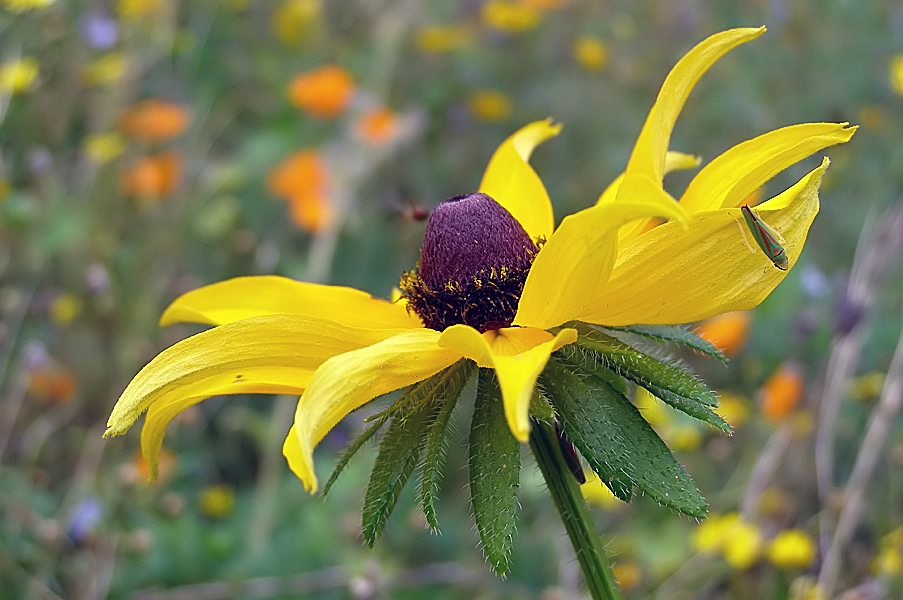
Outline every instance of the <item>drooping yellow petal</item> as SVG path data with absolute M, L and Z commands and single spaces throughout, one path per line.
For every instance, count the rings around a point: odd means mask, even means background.
M 358 329 L 327 320 L 287 315 L 266 315 L 229 323 L 188 338 L 163 351 L 139 372 L 127 387 L 113 409 L 105 436 L 119 435 L 128 430 L 140 414 L 156 403 L 161 403 L 160 414 L 175 414 L 202 399 L 212 395 L 246 393 L 297 393 L 305 387 L 317 367 L 330 357 L 387 339 L 405 330 L 393 329 Z
M 786 127 L 767 133 L 735 146 L 709 163 L 692 181 L 679 202 L 690 213 L 726 208 L 737 207 L 757 189 L 779 172 L 820 150 L 831 145 L 848 142 L 857 127 L 845 127 L 846 124 L 820 123 L 811 123 Z
M 577 317 L 605 283 L 611 273 L 617 254 L 618 229 L 626 223 L 643 217 L 660 216 L 683 220 L 684 214 L 677 204 L 645 176 L 626 176 L 623 185 L 645 186 L 649 192 L 640 196 L 635 203 L 613 203 L 595 206 L 565 218 L 559 227 L 537 255 L 527 278 L 514 321 L 516 325 L 546 329 L 560 325 Z
M 635 146 L 626 170 L 627 174 L 643 173 L 660 184 L 664 175 L 665 159 L 671 134 L 678 115 L 692 89 L 701 77 L 716 61 L 733 48 L 758 37 L 764 33 L 765 27 L 736 29 L 719 33 L 709 37 L 695 47 L 683 57 L 671 71 L 662 86 L 655 104 L 647 119 Z
M 665 175 L 673 171 L 690 169 L 698 167 L 701 162 L 701 157 L 684 153 L 669 151 L 666 155 L 665 166 L 664 171 Z M 619 187 L 624 177 L 623 172 L 607 187 L 597 200 L 596 205 L 605 204 L 612 202 L 616 200 Z
M 644 234 L 622 249 L 618 262 L 607 284 L 578 319 L 588 322 L 613 326 L 632 324 L 668 324 L 692 322 L 730 311 L 749 309 L 759 304 L 783 279 L 787 273 L 776 268 L 757 246 L 738 208 L 694 213 L 688 220 L 689 228 L 683 231 L 677 223 L 666 223 Z M 826 158 L 823 163 L 786 191 L 758 207 L 757 211 L 764 221 L 784 238 L 784 245 L 792 269 L 804 244 L 811 223 L 818 211 L 818 187 L 829 162 Z
M 256 276 L 235 278 L 196 289 L 177 298 L 167 309 L 161 318 L 161 326 L 179 322 L 192 322 L 219 325 L 260 315 L 275 314 L 298 315 L 341 322 L 350 327 L 371 328 L 394 328 L 403 329 L 423 327 L 418 317 L 407 311 L 404 304 L 377 299 L 364 292 L 351 288 L 307 283 L 276 276 Z
M 554 227 L 554 217 L 551 203 L 543 183 L 528 162 L 534 148 L 543 142 L 559 133 L 561 125 L 553 125 L 551 119 L 532 123 L 520 129 L 507 139 L 495 152 L 488 165 L 478 191 L 489 195 L 514 216 L 533 239 L 540 237 L 550 238 Z
M 449 366 L 461 358 L 461 353 L 437 346 L 440 333 L 429 329 L 415 329 L 404 332 L 369 346 L 333 357 L 323 363 L 317 370 L 300 400 L 296 411 L 294 425 L 296 441 L 284 446 L 287 457 L 291 459 L 290 466 L 311 493 L 315 492 L 318 484 L 313 468 L 313 449 L 319 442 L 344 416 L 376 397 L 423 380 Z
M 575 329 L 563 329 L 555 336 L 541 329 L 512 327 L 488 331 L 482 334 L 467 325 L 454 325 L 443 332 L 439 340 L 439 345 L 456 351 L 473 360 L 481 367 L 494 368 L 502 393 L 506 418 L 513 435 L 521 442 L 526 442 L 529 434 L 529 406 L 536 380 L 548 361 L 550 355 L 565 345 L 575 342 L 578 336 Z

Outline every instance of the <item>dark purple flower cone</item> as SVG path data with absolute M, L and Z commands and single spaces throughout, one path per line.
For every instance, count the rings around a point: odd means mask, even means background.
M 509 212 L 490 197 L 480 192 L 456 197 L 444 202 L 434 210 L 427 223 L 420 263 L 420 276 L 427 285 L 434 289 L 442 289 L 448 282 L 456 282 L 468 288 L 480 274 L 495 269 L 529 266 L 538 249 L 521 225 Z
M 539 249 L 516 219 L 492 198 L 481 192 L 457 197 L 442 203 L 434 210 L 428 221 L 418 271 L 405 274 L 401 282 L 401 288 L 410 308 L 420 316 L 426 326 L 440 331 L 454 324 L 463 323 L 482 331 L 506 327 L 513 321 L 529 268 Z

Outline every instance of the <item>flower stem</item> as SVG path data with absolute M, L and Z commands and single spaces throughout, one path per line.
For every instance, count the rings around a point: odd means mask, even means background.
M 532 424 L 529 441 L 530 445 L 574 549 L 590 595 L 594 600 L 616 600 L 621 598 L 603 547 L 576 481 L 570 473 L 559 448 L 557 437 L 549 424 L 535 420 Z

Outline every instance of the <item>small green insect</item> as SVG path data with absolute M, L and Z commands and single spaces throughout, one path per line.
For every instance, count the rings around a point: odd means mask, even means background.
M 746 204 L 740 207 L 747 225 L 760 248 L 779 270 L 787 271 L 789 267 L 789 263 L 785 249 L 778 241 L 776 232 L 763 222 L 753 210 Z

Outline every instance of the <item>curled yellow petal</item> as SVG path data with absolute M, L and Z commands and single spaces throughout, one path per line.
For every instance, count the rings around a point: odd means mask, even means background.
M 285 444 L 284 449 L 291 469 L 302 481 L 306 489 L 313 493 L 317 490 L 318 483 L 313 468 L 313 449 L 326 434 L 347 414 L 378 396 L 407 386 L 427 378 L 461 359 L 461 353 L 438 347 L 439 332 L 428 329 L 416 329 L 403 332 L 369 346 L 330 358 L 318 368 L 298 404 L 294 422 L 295 440 Z
M 701 162 L 701 157 L 684 153 L 669 151 L 666 156 L 664 172 L 666 175 L 671 172 L 679 170 L 685 170 L 698 167 Z M 597 200 L 596 205 L 611 203 L 616 200 L 619 187 L 624 177 L 624 173 L 622 173 L 610 184 Z
M 551 119 L 530 123 L 513 134 L 496 150 L 488 165 L 478 191 L 490 196 L 513 215 L 533 239 L 551 236 L 554 226 L 553 209 L 546 190 L 540 179 L 528 162 L 534 148 L 543 142 L 559 133 L 561 125 L 553 125 Z
M 633 202 L 617 202 L 593 207 L 567 217 L 540 251 L 536 258 L 527 278 L 514 321 L 516 325 L 546 329 L 557 326 L 574 319 L 581 313 L 605 283 L 611 273 L 617 255 L 618 229 L 625 224 L 643 217 L 660 216 L 683 220 L 684 214 L 679 205 L 668 197 L 660 198 L 657 193 L 660 189 L 647 178 L 640 176 L 626 177 L 622 186 L 635 184 L 638 190 L 645 184 L 649 194 L 640 194 L 637 200 L 651 200 L 647 203 Z
M 454 325 L 443 332 L 439 340 L 439 345 L 456 351 L 473 360 L 481 367 L 494 368 L 502 393 L 506 418 L 513 435 L 521 442 L 526 442 L 529 434 L 529 406 L 536 380 L 546 364 L 551 354 L 565 345 L 576 342 L 577 332 L 573 329 L 563 329 L 555 336 L 541 329 L 515 327 L 488 331 L 482 334 L 467 325 Z
M 305 387 L 318 366 L 332 356 L 389 338 L 403 330 L 357 329 L 326 320 L 318 320 L 291 315 L 268 315 L 233 322 L 190 337 L 163 351 L 139 372 L 125 390 L 112 411 L 105 436 L 119 435 L 127 431 L 142 412 L 157 405 L 148 417 L 142 439 L 148 461 L 153 467 L 166 426 L 176 414 L 205 398 L 215 395 L 246 393 L 299 393 Z
M 699 44 L 684 56 L 671 71 L 663 84 L 656 101 L 641 132 L 626 169 L 627 174 L 641 173 L 645 174 L 660 184 L 665 171 L 665 160 L 671 134 L 677 118 L 690 92 L 701 77 L 714 63 L 730 50 L 763 34 L 765 27 L 728 30 L 711 36 Z
M 699 172 L 690 184 L 680 200 L 681 205 L 690 213 L 738 206 L 758 188 L 778 173 L 825 147 L 849 141 L 857 127 L 846 127 L 846 123 L 810 123 L 786 127 L 764 134 L 735 146 L 715 159 Z
M 364 292 L 351 288 L 307 283 L 276 276 L 256 276 L 235 278 L 203 287 L 180 296 L 167 309 L 161 318 L 161 326 L 179 322 L 192 322 L 219 325 L 260 315 L 275 314 L 301 315 L 340 322 L 352 327 L 381 329 L 386 328 L 408 329 L 423 326 L 417 316 L 407 311 L 404 303 L 393 303 L 375 298 Z
M 687 230 L 681 229 L 678 223 L 666 223 L 640 236 L 623 248 L 611 277 L 601 292 L 587 307 L 579 319 L 587 322 L 614 326 L 632 324 L 668 324 L 692 322 L 730 311 L 749 309 L 759 304 L 783 279 L 787 272 L 777 269 L 757 246 L 738 209 L 723 209 L 690 214 Z M 826 158 L 823 163 L 786 191 L 758 207 L 757 211 L 765 222 L 785 239 L 784 245 L 792 269 L 804 244 L 810 226 L 819 208 L 818 187 L 829 162 Z

